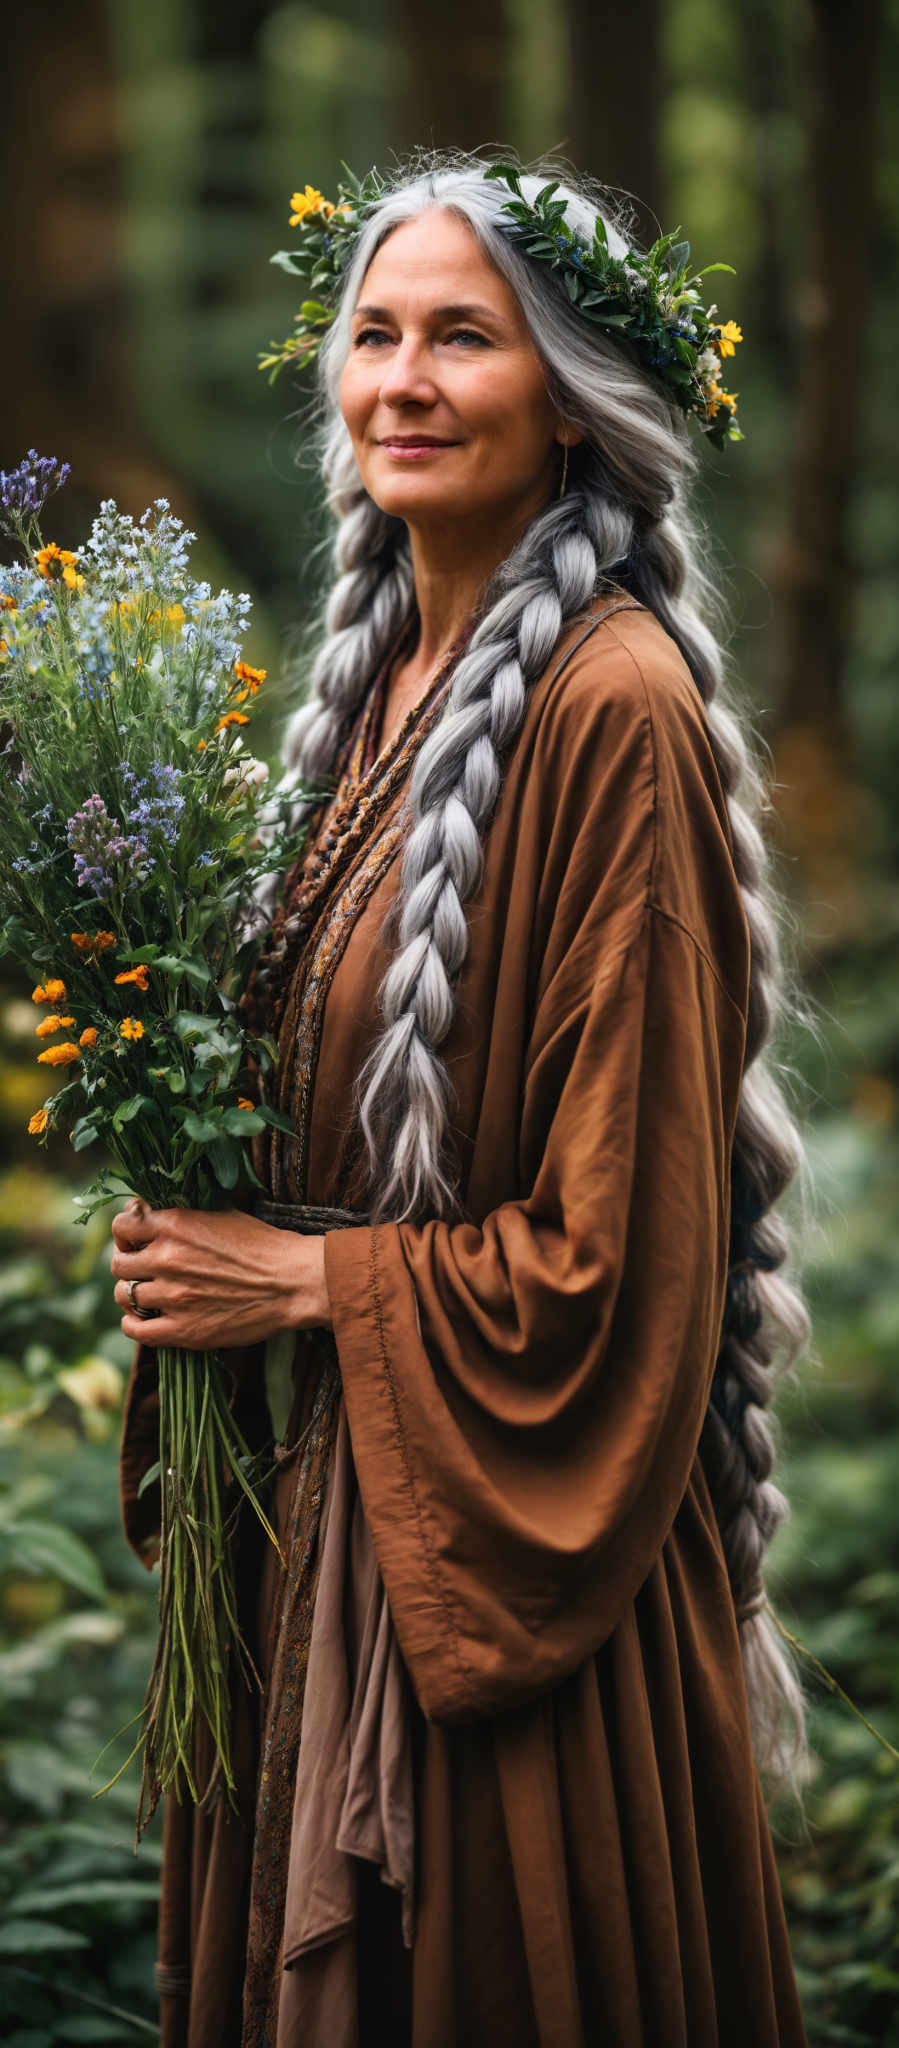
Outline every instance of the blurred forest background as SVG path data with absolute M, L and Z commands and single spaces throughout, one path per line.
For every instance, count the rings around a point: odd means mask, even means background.
M 813 1020 L 783 1048 L 806 1125 L 814 1189 L 803 1264 L 816 1327 L 816 1357 L 781 1396 L 784 1477 L 794 1513 L 775 1543 L 770 1583 L 780 1614 L 891 1741 L 899 1745 L 899 1133 L 899 459 L 895 374 L 899 227 L 898 0 L 572 0 L 290 0 L 270 7 L 255 0 L 47 0 L 19 11 L 5 46 L 5 232 L 0 465 L 11 467 L 31 445 L 74 465 L 48 536 L 77 546 L 104 495 L 136 514 L 159 494 L 198 532 L 199 573 L 254 593 L 248 659 L 282 673 L 320 584 L 322 523 L 313 475 L 297 463 L 302 393 L 258 375 L 255 354 L 291 324 L 290 284 L 267 257 L 289 241 L 288 195 L 307 181 L 332 192 L 342 157 L 360 171 L 411 145 L 509 143 L 528 156 L 556 148 L 637 200 L 640 233 L 683 224 L 697 265 L 725 257 L 738 275 L 715 280 L 722 314 L 743 324 L 735 376 L 746 443 L 704 455 L 696 505 L 731 602 L 730 656 L 771 752 L 774 828 L 796 959 Z M 112 1299 L 105 1224 L 77 1230 L 71 1205 L 80 1164 L 65 1147 L 39 1158 L 24 1127 L 41 1098 L 27 988 L 0 990 L 4 1165 L 0 1181 L 0 1870 L 0 2007 L 14 2048 L 154 2039 L 153 1932 L 158 1835 L 132 1857 L 133 1771 L 96 1804 L 91 1795 L 126 1745 L 88 1776 L 99 1749 L 140 1707 L 153 1637 L 153 1585 L 127 1553 L 117 1518 L 116 1448 L 127 1356 Z M 899 1765 L 810 1673 L 814 1765 L 804 1822 L 790 1809 L 775 1817 L 779 1860 L 809 2035 L 814 2043 L 899 2042 Z

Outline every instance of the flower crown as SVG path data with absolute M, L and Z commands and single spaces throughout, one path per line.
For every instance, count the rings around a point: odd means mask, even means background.
M 501 209 L 509 218 L 508 233 L 525 254 L 557 272 L 573 306 L 590 322 L 611 336 L 629 340 L 645 370 L 661 382 L 680 409 L 695 420 L 715 446 L 743 438 L 736 419 L 737 395 L 721 388 L 722 365 L 743 338 L 738 324 L 718 320 L 716 307 L 702 304 L 701 279 L 711 271 L 734 271 L 720 261 L 689 277 L 690 246 L 677 229 L 659 238 L 644 256 L 629 247 L 621 258 L 611 255 L 605 222 L 597 217 L 592 244 L 565 222 L 567 200 L 557 197 L 558 181 L 547 183 L 530 203 L 523 194 L 520 173 L 513 164 L 497 163 L 484 168 L 485 179 L 503 181 L 511 195 Z M 277 252 L 270 261 L 304 282 L 310 295 L 300 304 L 294 333 L 259 356 L 259 367 L 269 371 L 271 383 L 287 363 L 301 369 L 315 356 L 324 334 L 334 320 L 341 287 L 360 229 L 391 188 L 374 169 L 360 181 L 345 167 L 347 182 L 338 184 L 338 201 L 333 204 L 311 185 L 293 195 L 290 225 L 300 229 L 298 249 Z

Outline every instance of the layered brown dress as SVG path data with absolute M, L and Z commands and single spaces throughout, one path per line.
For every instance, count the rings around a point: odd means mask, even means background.
M 161 1950 L 164 2042 L 348 2048 L 378 2038 L 418 2048 L 797 2048 L 805 2042 L 772 1847 L 753 1758 L 737 1627 L 722 1547 L 697 1447 L 718 1347 L 728 1255 L 730 1154 L 744 1053 L 749 948 L 722 797 L 698 693 L 675 645 L 648 611 L 621 597 L 572 623 L 531 695 L 486 838 L 483 881 L 467 911 L 471 939 L 444 1054 L 455 1091 L 452 1126 L 464 1220 L 329 1228 L 324 1250 L 334 1332 L 306 1332 L 298 1344 L 296 1393 L 277 1508 L 290 1553 L 284 1577 L 249 1544 L 241 1567 L 269 1685 L 263 1714 L 246 1698 L 234 1706 L 244 1805 L 239 1818 L 172 1807 L 167 1818 Z M 358 1543 L 370 1543 L 407 1690 L 414 1788 L 414 1947 L 404 1948 L 402 1896 L 352 1857 L 358 2002 L 341 2040 L 315 2026 L 315 2001 L 290 2005 L 283 1924 L 321 1509 L 347 1422 Z M 379 1027 L 376 994 L 393 943 L 382 927 L 399 882 L 400 813 L 415 750 L 439 703 L 411 719 L 355 786 L 356 837 L 308 850 L 312 924 L 283 996 L 281 1089 L 301 1137 L 270 1162 L 276 1200 L 362 1211 L 352 1083 Z M 126 1527 L 136 1545 L 148 1534 L 153 1498 L 135 1487 L 155 1454 L 153 1360 L 142 1354 L 133 1379 L 122 1454 Z M 258 1358 L 240 1373 L 246 1425 L 267 1428 Z M 347 1606 L 348 1669 L 359 1670 L 361 1634 Z

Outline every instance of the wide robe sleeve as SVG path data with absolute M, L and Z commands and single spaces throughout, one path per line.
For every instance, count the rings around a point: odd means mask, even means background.
M 610 1637 L 659 1555 L 690 1482 L 717 1349 L 727 1262 L 730 1152 L 744 1055 L 748 943 L 722 797 L 699 699 L 684 665 L 663 656 L 658 678 L 642 669 L 616 631 L 607 627 L 548 705 L 527 770 L 539 779 L 540 875 L 531 918 L 534 1002 L 526 1023 L 503 1016 L 501 973 L 489 1030 L 512 1060 L 522 1044 L 518 1119 L 506 1138 L 518 1191 L 476 1222 L 387 1223 L 332 1232 L 325 1239 L 326 1275 L 359 1487 L 404 1658 L 425 1715 L 449 1723 L 515 1706 L 566 1676 Z

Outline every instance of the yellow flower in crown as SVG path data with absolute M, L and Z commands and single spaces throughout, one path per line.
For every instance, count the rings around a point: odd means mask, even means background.
M 138 1019 L 128 1016 L 123 1021 L 120 1027 L 120 1035 L 128 1041 L 137 1042 L 144 1034 L 144 1024 Z
M 291 204 L 290 226 L 297 226 L 309 213 L 322 213 L 327 220 L 334 211 L 333 205 L 324 199 L 323 194 L 307 183 L 302 193 L 296 192 L 292 195 Z
M 740 343 L 743 338 L 740 326 L 732 320 L 723 324 L 719 329 L 716 344 L 718 352 L 723 359 L 734 354 L 736 344 Z

